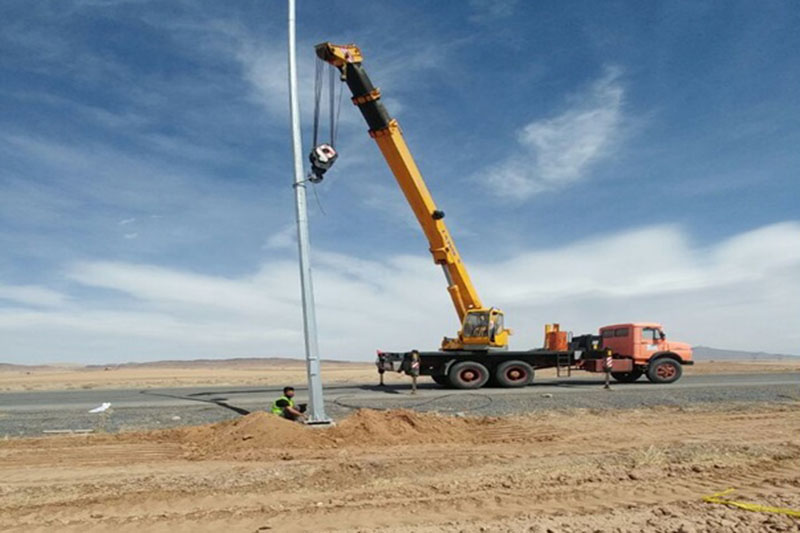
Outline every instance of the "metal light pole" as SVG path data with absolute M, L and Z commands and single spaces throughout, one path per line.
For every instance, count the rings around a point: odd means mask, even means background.
M 332 421 L 325 413 L 321 379 L 311 267 L 309 256 L 309 238 L 306 197 L 306 182 L 303 171 L 303 158 L 297 84 L 295 18 L 295 0 L 288 0 L 288 58 L 290 113 L 292 136 L 297 227 L 305 343 L 309 398 L 309 423 L 326 424 Z

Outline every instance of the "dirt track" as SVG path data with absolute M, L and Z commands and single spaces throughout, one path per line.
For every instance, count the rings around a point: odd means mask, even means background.
M 0 531 L 394 531 L 704 531 L 800 531 L 800 520 L 780 515 L 753 513 L 701 502 L 701 497 L 733 486 L 739 499 L 800 509 L 800 413 L 796 404 L 731 411 L 720 408 L 697 410 L 662 408 L 620 411 L 575 411 L 500 418 L 449 418 L 409 412 L 361 412 L 332 430 L 308 429 L 262 413 L 212 426 L 155 432 L 38 439 L 13 439 L 0 442 Z

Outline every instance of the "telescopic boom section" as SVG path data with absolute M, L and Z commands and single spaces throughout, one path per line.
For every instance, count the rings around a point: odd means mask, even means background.
M 361 49 L 354 45 L 336 45 L 329 43 L 323 43 L 316 46 L 316 52 L 319 58 L 338 68 L 353 95 L 352 101 L 358 107 L 369 127 L 369 133 L 378 145 L 425 234 L 435 263 L 442 266 L 448 283 L 448 290 L 462 324 L 468 311 L 482 309 L 482 304 L 455 246 L 444 221 L 444 213 L 438 209 L 407 146 L 397 121 L 391 118 L 380 100 L 381 93 L 371 82 L 362 65 Z

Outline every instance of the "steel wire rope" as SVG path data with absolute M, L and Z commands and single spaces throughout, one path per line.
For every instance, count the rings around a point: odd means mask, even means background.
M 336 97 L 336 69 L 332 66 L 318 59 L 316 63 L 314 89 L 313 134 L 313 148 L 317 148 L 319 141 L 319 127 L 320 121 L 322 96 L 324 85 L 324 70 L 327 66 L 329 72 L 328 95 L 329 132 L 329 145 L 334 148 L 338 132 L 339 118 L 341 110 L 341 102 L 343 89 L 340 84 L 338 99 Z M 312 184 L 312 188 L 317 206 L 323 215 L 327 215 L 321 201 L 316 187 L 317 183 L 310 180 Z
M 315 64 L 314 100 L 313 123 L 312 135 L 313 141 L 312 146 L 317 147 L 318 143 L 319 122 L 321 105 L 320 107 L 322 92 L 322 85 L 321 80 L 324 66 L 321 60 L 317 60 Z

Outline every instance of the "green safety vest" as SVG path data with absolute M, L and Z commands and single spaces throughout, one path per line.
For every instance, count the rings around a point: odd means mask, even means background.
M 294 401 L 286 396 L 283 396 L 275 400 L 271 408 L 271 413 L 278 415 L 282 415 L 284 408 L 277 405 L 278 401 L 282 400 L 286 400 L 290 407 L 294 407 Z

